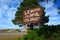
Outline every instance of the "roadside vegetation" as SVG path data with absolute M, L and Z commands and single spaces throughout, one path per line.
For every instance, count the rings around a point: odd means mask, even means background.
M 23 2 L 20 4 L 20 7 L 17 8 L 17 11 L 15 15 L 15 19 L 11 21 L 13 22 L 13 24 L 20 26 L 20 24 L 23 24 L 23 17 L 25 16 L 23 15 L 25 10 L 28 10 L 33 8 L 40 7 L 42 8 L 42 14 L 40 18 L 38 21 L 39 22 L 39 26 L 40 26 L 39 29 L 35 29 L 33 28 L 33 25 L 30 26 L 31 27 L 31 30 L 28 31 L 28 34 L 23 36 L 23 38 L 17 38 L 17 40 L 60 40 L 60 25 L 56 25 L 55 27 L 53 24 L 52 26 L 44 25 L 44 24 L 49 22 L 49 15 L 48 16 L 45 16 L 46 12 L 43 11 L 46 9 L 39 4 L 40 0 L 23 0 Z M 32 23 L 31 23 L 32 24 Z
M 28 35 L 22 35 L 24 36 L 20 35 L 16 35 L 18 36 L 14 35 L 16 36 L 6 37 L 0 37 L 0 40 L 60 40 L 60 25 L 58 25 L 52 26 L 54 25 L 51 26 L 45 25 L 42 27 L 38 30 L 39 29 L 29 30 L 27 34 Z
M 50 26 L 46 25 L 43 27 L 38 30 L 39 29 L 29 30 L 27 35 L 26 35 L 22 38 L 20 39 L 19 37 L 18 40 L 60 40 L 60 25 L 52 26 L 54 25 Z

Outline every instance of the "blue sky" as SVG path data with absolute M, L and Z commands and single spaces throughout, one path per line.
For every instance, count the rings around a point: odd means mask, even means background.
M 18 28 L 19 28 L 18 25 L 14 25 L 12 22 L 12 18 L 13 20 L 15 16 L 14 14 L 15 14 L 17 10 L 17 6 L 18 8 L 19 6 L 22 1 L 23 0 L 0 0 L 0 29 L 4 29 L 15 28 L 13 29 Z M 58 14 L 58 12 L 57 7 L 60 6 L 59 3 L 60 5 L 60 1 L 58 0 L 57 1 L 57 3 L 55 4 L 50 1 L 49 0 L 48 4 L 45 2 L 40 2 L 40 5 L 44 7 L 45 7 L 46 16 L 49 15 L 50 16 L 49 19 L 50 19 L 48 24 L 51 25 L 55 25 L 60 24 L 60 14 Z
M 49 23 L 47 24 L 52 25 L 56 25 L 60 24 L 60 14 L 58 14 L 58 11 L 57 7 L 60 7 L 59 3 L 60 5 L 60 0 L 57 0 L 57 3 L 55 4 L 51 1 L 47 2 L 49 3 L 43 2 L 39 4 L 44 7 L 45 7 L 46 16 L 47 15 L 49 15 Z

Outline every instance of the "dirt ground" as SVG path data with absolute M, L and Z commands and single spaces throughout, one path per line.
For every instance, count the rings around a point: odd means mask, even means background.
M 13 33 L 10 34 L 10 33 L 5 34 L 7 33 L 0 35 L 0 40 L 18 40 L 18 38 L 22 38 L 24 34 L 20 33 L 22 34 L 17 33 L 15 34 L 16 33 L 11 34 Z M 0 34 L 1 34 L 1 33 L 0 32 Z
M 24 36 L 22 35 L 11 35 L 13 36 L 8 36 L 0 37 L 0 40 L 18 40 L 18 38 L 22 38 Z

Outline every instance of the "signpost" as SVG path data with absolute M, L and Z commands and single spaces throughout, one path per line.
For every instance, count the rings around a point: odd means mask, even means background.
M 27 25 L 30 23 L 38 23 L 38 21 L 40 17 L 42 14 L 42 8 L 41 7 L 37 7 L 35 8 L 34 8 L 27 10 L 24 11 L 24 16 L 23 21 L 24 19 L 24 24 L 26 24 L 26 28 L 27 30 Z

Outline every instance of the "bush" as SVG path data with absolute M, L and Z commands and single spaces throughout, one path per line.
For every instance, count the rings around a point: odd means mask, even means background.
M 23 37 L 25 38 L 23 39 L 28 40 L 33 40 L 38 37 L 37 34 L 38 33 L 34 30 L 31 30 L 27 32 L 29 33 Z
M 46 26 L 41 28 L 39 29 L 41 30 L 36 29 L 32 30 L 29 30 L 27 35 L 26 35 L 21 39 L 18 38 L 18 40 L 60 40 L 60 25 L 59 27 L 55 26 Z
M 26 35 L 24 36 L 24 40 L 45 40 L 44 35 L 40 36 L 38 36 L 38 31 L 39 30 L 36 29 L 28 31 L 28 35 Z

